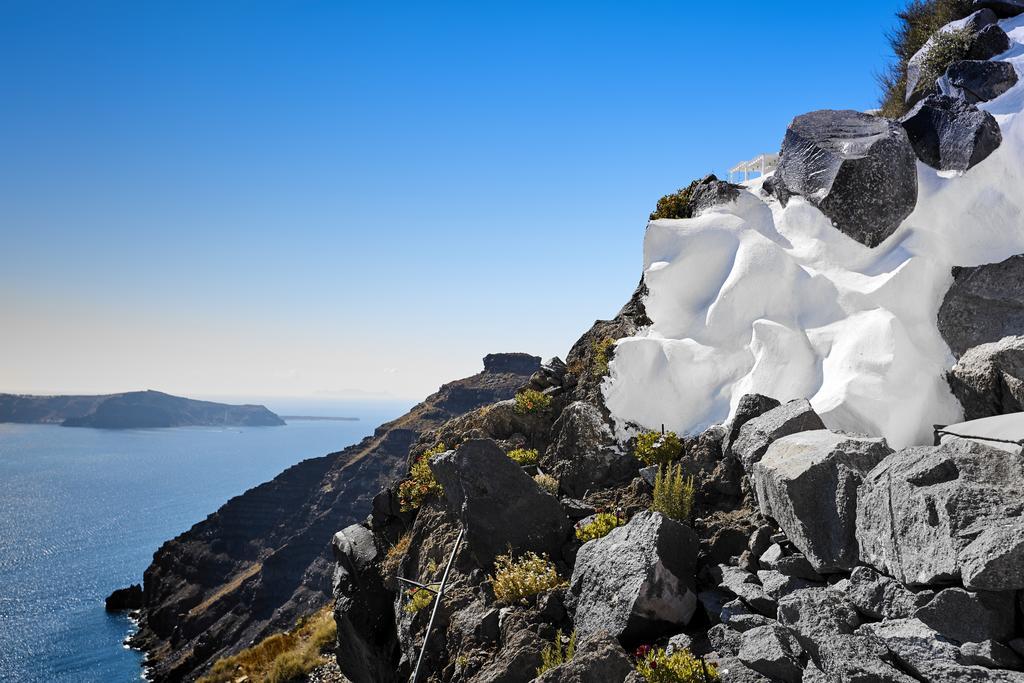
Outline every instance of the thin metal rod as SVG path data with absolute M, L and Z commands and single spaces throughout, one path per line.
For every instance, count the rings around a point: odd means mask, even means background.
M 937 443 L 934 445 L 939 445 L 941 435 L 955 436 L 954 437 L 1010 444 L 1024 447 L 1024 439 L 1020 440 L 1014 440 L 972 435 L 961 434 L 948 431 L 942 428 L 936 427 L 934 431 Z
M 412 676 L 411 683 L 417 683 L 420 670 L 426 651 L 429 637 L 436 617 L 451 568 L 459 546 L 466 530 L 462 528 L 459 533 L 442 576 L 440 585 L 436 595 L 434 604 L 421 647 L 420 653 Z
M 403 577 L 395 576 L 396 580 L 415 586 L 421 589 L 426 590 L 432 593 L 437 593 L 437 591 L 428 585 L 409 579 Z

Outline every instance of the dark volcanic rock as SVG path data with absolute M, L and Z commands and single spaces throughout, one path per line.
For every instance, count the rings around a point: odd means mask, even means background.
M 1024 336 L 1005 337 L 997 342 L 981 345 L 968 350 L 947 375 L 951 389 L 964 408 L 965 419 L 969 420 L 1024 411 Z
M 454 450 L 435 457 L 429 464 L 442 488 L 448 509 L 459 518 L 466 531 L 466 541 L 480 568 L 489 569 L 498 555 L 510 552 L 516 555 L 531 551 L 557 557 L 568 536 L 570 525 L 557 499 L 538 487 L 532 479 L 491 440 L 471 440 Z
M 980 642 L 988 640 L 1006 641 L 1014 632 L 1015 604 L 1004 595 L 986 592 L 970 592 L 960 588 L 948 588 L 937 593 L 929 603 L 915 611 L 915 617 L 944 636 L 958 642 Z
M 943 94 L 958 98 L 970 103 L 984 102 L 994 99 L 1008 90 L 1018 82 L 1018 76 L 1013 65 L 1006 61 L 966 60 L 953 63 L 937 84 Z
M 806 399 L 797 399 L 770 410 L 744 423 L 735 439 L 730 445 L 731 454 L 741 461 L 745 470 L 750 471 L 754 464 L 760 460 L 774 441 L 788 435 L 805 431 L 825 429 L 824 424 Z
M 627 641 L 657 635 L 670 627 L 688 624 L 697 606 L 694 575 L 699 541 L 691 529 L 656 512 L 646 511 L 637 514 L 629 523 L 613 530 L 603 538 L 584 544 L 578 553 L 570 584 L 569 598 L 577 631 L 581 638 L 602 631 Z
M 735 200 L 739 193 L 741 187 L 725 181 L 719 180 L 715 175 L 711 174 L 700 180 L 694 187 L 690 194 L 690 205 L 694 216 L 698 215 L 705 210 L 720 205 L 729 203 Z
M 974 0 L 973 7 L 977 9 L 986 8 L 992 10 L 999 18 L 1007 18 L 1016 16 L 1024 12 L 1024 0 Z
M 734 416 L 729 425 L 728 433 L 723 443 L 723 453 L 731 456 L 731 444 L 738 438 L 741 428 L 749 421 L 781 405 L 779 401 L 773 398 L 759 394 L 745 394 L 740 399 Z
M 486 355 L 483 360 L 484 371 L 490 373 L 504 373 L 520 375 L 531 375 L 541 368 L 541 358 L 524 353 L 499 353 Z
M 1001 262 L 971 267 L 955 267 L 952 271 L 954 281 L 944 298 L 938 313 L 938 329 L 955 356 L 959 358 L 969 349 L 986 343 L 997 342 L 1005 337 L 1024 334 L 1024 255 L 1015 255 Z
M 598 633 L 580 643 L 572 660 L 547 671 L 544 675 L 536 679 L 536 683 L 621 683 L 633 670 L 633 664 L 617 640 L 606 633 Z
M 117 589 L 110 594 L 105 600 L 105 609 L 108 611 L 120 611 L 141 609 L 144 599 L 142 586 L 139 584 L 134 584 L 126 588 Z
M 365 518 L 377 493 L 406 472 L 410 449 L 420 435 L 471 409 L 509 398 L 529 379 L 527 374 L 485 372 L 447 384 L 403 416 L 378 428 L 371 436 L 341 452 L 297 463 L 272 480 L 232 499 L 192 529 L 161 546 L 144 576 L 145 602 L 133 644 L 145 650 L 152 680 L 159 682 L 194 677 L 215 660 L 235 652 L 268 635 L 292 628 L 298 618 L 312 613 L 330 601 L 335 563 L 330 554 L 330 540 L 337 530 Z M 380 512 L 388 512 L 391 506 L 382 500 Z
M 589 402 L 575 401 L 566 407 L 554 425 L 553 431 L 557 436 L 551 450 L 550 459 L 554 461 L 553 471 L 562 490 L 571 496 L 581 497 L 589 490 L 629 481 L 637 472 L 640 464 L 635 458 L 622 450 L 598 408 Z
M 935 447 L 912 447 L 889 456 L 868 474 L 859 492 L 856 526 L 861 561 L 907 584 L 924 585 L 950 583 L 960 579 L 967 588 L 997 591 L 1024 589 L 1024 520 L 1021 516 L 1021 492 L 1024 488 L 1024 464 L 1017 455 L 972 441 L 954 439 Z
M 867 246 L 874 247 L 891 235 L 914 209 L 917 199 L 917 176 L 914 152 L 904 130 L 896 122 L 850 110 L 820 110 L 796 117 L 789 126 L 783 141 L 779 165 L 775 174 L 774 192 L 785 205 L 791 195 L 800 195 L 823 212 L 840 231 Z
M 966 171 L 985 159 L 1001 145 L 1002 137 L 999 126 L 992 115 L 963 100 L 943 95 L 931 95 L 918 103 L 901 121 L 917 156 L 925 163 L 939 170 Z
M 857 490 L 865 474 L 892 452 L 884 439 L 850 436 L 821 429 L 793 434 L 774 441 L 761 460 L 753 466 L 752 478 L 763 515 L 778 522 L 790 540 L 805 556 L 816 572 L 823 573 L 851 569 L 858 564 L 858 549 L 855 534 L 855 522 L 857 507 Z

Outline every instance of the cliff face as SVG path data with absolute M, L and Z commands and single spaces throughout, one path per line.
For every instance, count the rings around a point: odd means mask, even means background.
M 144 576 L 145 603 L 133 644 L 145 651 L 152 681 L 192 680 L 218 658 L 236 652 L 266 635 L 292 627 L 297 619 L 323 606 L 330 599 L 332 566 L 328 544 L 335 530 L 366 516 L 379 489 L 405 472 L 409 448 L 424 433 L 467 411 L 508 398 L 539 366 L 539 359 L 525 354 L 488 355 L 483 373 L 447 384 L 403 416 L 378 428 L 372 436 L 340 452 L 300 462 L 273 479 L 227 502 L 215 513 L 160 548 Z
M 282 419 L 262 405 L 232 405 L 189 399 L 151 390 L 108 395 L 86 396 L 56 396 L 0 395 L 0 422 L 59 424 L 72 427 L 89 427 L 110 429 L 157 428 L 188 426 L 277 426 L 285 424 Z

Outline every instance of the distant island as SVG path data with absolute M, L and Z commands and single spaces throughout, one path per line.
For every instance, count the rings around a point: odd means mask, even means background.
M 288 415 L 286 416 L 281 416 L 284 420 L 307 421 L 359 421 L 359 417 L 337 416 L 322 416 L 300 415 Z
M 280 426 L 285 424 L 283 419 L 262 405 L 233 405 L 183 398 L 156 391 L 149 390 L 96 396 L 45 396 L 0 394 L 0 422 L 40 424 L 57 424 L 69 427 L 88 427 L 109 429 L 160 428 L 191 426 Z

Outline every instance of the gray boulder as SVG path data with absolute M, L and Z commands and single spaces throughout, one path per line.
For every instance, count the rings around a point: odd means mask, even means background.
M 742 187 L 719 179 L 713 173 L 703 178 L 694 185 L 689 194 L 689 201 L 692 215 L 696 216 L 708 209 L 735 201 Z
M 1024 336 L 1011 336 L 992 343 L 979 345 L 965 352 L 947 375 L 950 387 L 964 409 L 965 419 L 969 420 L 1024 411 Z
M 1000 18 L 1005 18 L 1014 17 L 1024 12 L 1024 0 L 975 0 L 972 4 L 973 8 L 978 9 L 990 9 Z
M 823 212 L 839 231 L 869 247 L 875 247 L 892 234 L 913 210 L 917 201 L 917 179 L 916 158 L 905 131 L 897 122 L 851 110 L 820 110 L 796 117 L 790 125 L 783 140 L 779 165 L 774 177 L 773 190 L 784 206 L 791 195 L 800 195 Z
M 919 159 L 935 169 L 946 171 L 966 171 L 987 158 L 1002 143 L 1002 135 L 998 124 L 992 115 L 961 99 L 942 95 L 930 95 L 919 102 L 900 120 Z
M 967 40 L 958 59 L 987 60 L 1009 49 L 1010 43 L 1008 36 L 997 24 L 998 17 L 991 9 L 983 8 L 966 17 L 949 23 L 941 28 L 908 60 L 906 70 L 906 103 L 912 105 L 924 97 L 937 92 L 936 80 L 943 74 L 930 72 L 937 65 L 929 64 L 931 51 L 944 39 L 943 34 L 965 32 Z
M 994 99 L 1008 90 L 1017 83 L 1018 77 L 1015 68 L 1011 63 L 1003 61 L 973 60 L 964 60 L 952 64 L 938 82 L 938 86 L 942 94 L 961 99 L 969 103 L 985 102 Z
M 1024 683 L 1024 674 L 1014 671 L 998 670 L 977 666 L 969 666 L 942 659 L 937 659 L 922 665 L 922 680 L 938 683 Z
M 720 658 L 717 664 L 718 671 L 722 678 L 730 683 L 772 683 L 772 680 L 755 671 L 747 666 L 734 655 Z
M 738 403 L 736 411 L 732 419 L 729 423 L 726 437 L 723 441 L 722 450 L 725 455 L 731 455 L 731 444 L 738 438 L 740 430 L 747 422 L 781 405 L 779 401 L 773 398 L 759 394 L 744 394 Z
M 962 356 L 968 349 L 984 344 L 998 341 L 1008 336 L 1024 335 L 1024 255 L 1017 255 L 1000 262 L 972 267 L 953 267 L 952 272 L 954 282 L 945 295 L 939 310 L 937 322 L 940 333 L 956 357 Z
M 944 636 L 959 643 L 970 642 L 979 643 L 987 640 L 1006 641 L 1014 634 L 1015 608 L 1012 600 L 1004 594 L 985 592 L 970 592 L 960 588 L 948 588 L 938 592 L 930 602 L 915 612 L 915 617 Z
M 758 570 L 757 576 L 766 595 L 777 601 L 793 592 L 807 588 L 819 587 L 821 584 L 801 578 L 786 575 L 774 570 Z
M 934 596 L 934 592 L 926 590 L 915 593 L 891 578 L 880 574 L 869 567 L 860 566 L 853 569 L 845 595 L 862 614 L 874 619 L 894 619 L 909 618 L 921 607 L 927 604 Z
M 633 664 L 617 640 L 606 633 L 598 633 L 580 642 L 577 647 L 575 655 L 570 661 L 548 670 L 541 676 L 535 679 L 533 683 L 621 683 L 633 670 Z
M 742 600 L 745 604 L 760 614 L 774 618 L 777 610 L 777 602 L 767 595 L 759 583 L 757 577 L 743 570 L 725 565 L 719 565 L 718 570 L 722 576 L 718 588 L 731 593 Z
M 716 652 L 721 656 L 728 657 L 736 657 L 742 644 L 742 634 L 730 628 L 724 624 L 717 624 L 707 630 L 707 637 L 712 648 Z
M 802 670 L 799 659 L 802 649 L 796 639 L 784 628 L 775 623 L 751 629 L 743 633 L 737 658 L 746 666 L 772 679 L 793 683 L 800 683 L 802 676 Z
M 492 440 L 469 440 L 457 449 L 437 456 L 430 463 L 431 470 L 444 489 L 445 504 L 465 528 L 467 546 L 480 568 L 490 568 L 497 556 L 511 551 L 516 554 L 532 551 L 557 557 L 568 536 L 571 527 L 557 499 L 544 491 Z
M 857 506 L 857 490 L 865 474 L 892 452 L 884 439 L 850 436 L 822 429 L 797 433 L 777 440 L 768 449 L 762 459 L 753 466 L 752 479 L 762 514 L 778 523 L 789 539 L 803 554 L 817 573 L 825 573 L 852 569 L 858 562 L 855 521 Z
M 1008 669 L 1019 670 L 1024 668 L 1024 660 L 1010 647 L 991 640 L 987 640 L 980 643 L 967 642 L 962 644 L 960 648 L 961 655 L 960 662 L 967 665 L 975 665 L 995 669 Z
M 1024 488 L 1024 463 L 1014 454 L 972 441 L 952 439 L 936 447 L 910 447 L 888 457 L 868 474 L 859 493 L 856 524 L 856 534 L 862 561 L 910 586 L 950 583 L 960 579 L 967 588 L 995 591 L 1015 590 L 1024 587 L 1024 522 L 1021 518 L 1021 492 Z
M 696 609 L 695 570 L 699 541 L 691 529 L 656 512 L 645 511 L 639 513 L 625 525 L 617 528 L 601 539 L 585 544 L 579 551 L 571 579 L 568 600 L 578 635 L 583 638 L 600 631 L 606 631 L 616 637 L 630 639 L 655 636 L 669 629 L 688 624 Z
M 958 661 L 960 650 L 955 644 L 919 620 L 911 618 L 864 624 L 858 629 L 857 633 L 878 639 L 906 668 L 921 676 L 934 660 Z
M 635 458 L 623 452 L 597 407 L 586 401 L 575 401 L 565 408 L 553 427 L 553 431 L 557 436 L 551 451 L 553 455 L 553 472 L 562 490 L 572 497 L 582 497 L 587 491 L 629 481 L 637 472 L 639 463 Z
M 364 526 L 356 524 L 336 533 L 332 540 L 332 549 L 336 563 L 333 585 L 335 604 L 334 614 L 338 633 L 337 657 L 342 673 L 354 683 L 381 683 L 391 680 L 399 655 L 396 629 L 393 619 L 393 593 L 384 586 L 383 579 L 376 566 L 383 558 L 383 551 L 378 547 L 374 534 Z
M 811 430 L 824 429 L 824 425 L 807 400 L 798 399 L 779 406 L 745 422 L 740 429 L 735 439 L 730 445 L 731 454 L 742 462 L 744 469 L 749 472 L 755 463 L 759 461 L 773 441 L 794 433 Z

